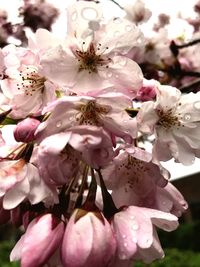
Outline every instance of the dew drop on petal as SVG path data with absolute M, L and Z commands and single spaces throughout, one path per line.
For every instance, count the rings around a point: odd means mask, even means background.
M 122 235 L 122 239 L 123 237 L 125 240 L 126 236 L 127 235 Z
M 135 216 L 133 215 L 129 217 L 131 218 L 129 219 L 134 220 L 135 218 Z
M 195 109 L 200 110 L 200 101 L 195 101 L 197 102 L 193 102 L 195 103 L 193 105 Z
M 142 39 L 140 38 L 138 38 L 137 41 L 137 43 L 140 43 L 138 44 L 142 43 Z
M 184 116 L 184 118 L 187 122 L 188 121 L 191 119 L 191 115 L 188 113 L 187 112 Z
M 139 229 L 139 225 L 138 224 L 134 224 L 131 226 L 132 230 L 138 230 Z
M 94 8 L 88 7 L 85 8 L 84 7 L 81 13 L 82 17 L 87 20 L 94 20 L 98 17 L 98 13 L 97 12 Z
M 132 28 L 131 25 L 126 25 L 125 28 L 126 31 L 129 32 L 133 29 Z
M 75 11 L 73 12 L 71 17 L 72 21 L 75 21 L 77 18 L 77 11 Z
M 60 121 L 59 120 L 56 124 L 56 128 L 57 126 L 58 128 L 62 126 L 62 122 Z
M 129 245 L 126 243 L 124 243 L 124 247 L 127 247 Z

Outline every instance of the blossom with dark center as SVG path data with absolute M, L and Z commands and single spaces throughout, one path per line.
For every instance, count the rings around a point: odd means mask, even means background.
M 74 11 L 71 12 L 72 22 L 68 24 L 69 32 L 68 38 L 58 46 L 46 50 L 42 57 L 41 64 L 44 70 L 45 76 L 58 84 L 69 88 L 74 93 L 79 94 L 102 90 L 109 87 L 115 86 L 123 92 L 127 87 L 131 93 L 131 97 L 135 96 L 136 91 L 141 87 L 143 75 L 137 63 L 125 56 L 132 48 L 141 45 L 143 36 L 137 27 L 132 23 L 124 19 L 112 19 L 105 25 L 101 25 L 99 21 L 99 4 L 81 1 L 80 10 L 74 10 L 73 7 L 69 7 Z M 84 11 L 88 9 L 96 15 L 94 19 L 88 19 Z
M 3 53 L 5 54 L 4 61 L 4 72 L 6 76 L 1 82 L 1 87 L 4 94 L 8 99 L 8 104 L 12 107 L 12 111 L 10 114 L 11 117 L 16 118 L 23 118 L 29 115 L 40 115 L 43 107 L 47 105 L 47 103 L 53 101 L 56 97 L 55 90 L 58 88 L 52 82 L 48 81 L 40 71 L 39 58 L 38 54 L 33 53 L 30 49 L 20 48 L 13 46 L 9 46 L 3 49 Z
M 200 148 L 200 97 L 200 93 L 192 93 L 185 95 L 181 95 L 181 92 L 177 89 L 173 87 L 160 85 L 157 89 L 157 97 L 155 102 L 151 101 L 142 104 L 141 108 L 137 116 L 138 125 L 141 132 L 155 134 L 156 139 L 154 143 L 153 150 L 154 155 L 157 159 L 167 161 L 174 156 L 175 160 L 184 164 L 189 165 L 193 163 L 195 156 L 199 157 L 197 150 Z

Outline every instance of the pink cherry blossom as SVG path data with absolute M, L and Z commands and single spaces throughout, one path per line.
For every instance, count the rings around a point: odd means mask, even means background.
M 147 207 L 154 207 L 155 199 L 155 195 L 158 187 L 164 187 L 167 183 L 168 174 L 161 166 L 157 165 L 151 161 L 151 155 L 145 151 L 137 148 L 130 148 L 130 147 L 126 149 L 126 151 L 122 152 L 110 163 L 108 167 L 103 170 L 103 176 L 105 180 L 107 187 L 112 190 L 112 196 L 115 202 L 118 207 L 125 205 L 135 205 Z M 166 178 L 163 176 L 165 174 Z
M 109 266 L 109 264 L 113 259 L 115 253 L 116 247 L 116 242 L 110 225 L 106 219 L 104 218 L 103 214 L 98 211 L 95 212 L 82 210 L 79 209 L 74 211 L 68 223 L 66 228 L 62 245 L 62 261 L 64 267 L 82 267 L 89 266 L 87 267 L 97 266 L 95 267 Z
M 28 115 L 33 114 L 40 114 L 41 110 L 47 103 L 52 101 L 56 99 L 55 91 L 57 87 L 52 83 L 46 79 L 40 70 L 39 59 L 38 55 L 27 49 L 23 48 L 18 48 L 13 46 L 9 46 L 4 49 L 4 60 L 6 69 L 5 70 L 6 77 L 1 83 L 2 90 L 5 96 L 9 99 L 8 103 L 12 108 L 12 112 L 9 114 L 14 118 L 22 118 Z
M 5 160 L 0 162 L 1 171 L 0 174 L 0 196 L 3 197 L 3 207 L 6 209 L 12 209 L 19 205 L 26 197 L 33 204 L 39 203 L 41 201 L 45 201 L 54 203 L 54 201 L 57 201 L 57 196 L 47 186 L 43 181 L 40 176 L 38 170 L 34 165 L 30 163 L 26 163 L 22 158 L 18 160 Z
M 79 162 L 81 157 L 79 152 L 74 149 L 70 144 L 68 144 L 71 135 L 71 131 L 67 133 L 63 133 L 52 135 L 44 139 L 40 144 L 38 148 L 37 157 L 37 164 L 40 174 L 44 180 L 48 184 L 55 184 L 57 185 L 68 184 L 72 177 L 76 175 L 79 169 Z
M 44 180 L 48 183 L 64 184 L 69 182 L 72 177 L 77 173 L 80 167 L 80 162 L 82 161 L 86 163 L 93 168 L 98 168 L 102 167 L 106 165 L 114 158 L 115 154 L 113 147 L 112 141 L 108 133 L 104 131 L 102 127 L 80 125 L 69 129 L 68 132 L 64 132 L 53 135 L 46 138 L 40 143 L 38 151 L 38 159 L 37 163 L 40 173 Z
M 125 139 L 125 141 L 130 142 L 132 141 L 132 137 L 136 137 L 136 121 L 129 116 L 125 110 L 128 107 L 132 106 L 132 101 L 127 97 L 119 93 L 110 93 L 106 94 L 100 95 L 98 97 L 94 97 L 84 96 L 80 97 L 74 96 L 69 96 L 63 97 L 54 102 L 46 108 L 45 108 L 43 112 L 51 112 L 51 116 L 44 122 L 39 126 L 37 133 L 39 139 L 44 138 L 49 135 L 65 131 L 67 131 L 70 127 L 78 125 L 88 125 L 101 126 L 113 136 L 113 137 L 118 136 Z M 52 125 L 56 125 L 56 127 L 52 127 Z
M 131 21 L 137 24 L 138 23 L 143 23 L 147 21 L 148 21 L 152 14 L 152 13 L 149 9 L 145 7 L 145 3 L 141 0 L 139 0 L 135 2 L 134 5 L 130 4 L 125 6 L 124 8 L 127 14 L 126 13 L 126 18 Z
M 153 150 L 154 157 L 160 160 L 167 161 L 174 156 L 175 160 L 184 164 L 189 165 L 193 163 L 195 156 L 198 156 L 198 150 L 200 146 L 199 133 L 199 118 L 200 110 L 199 106 L 200 100 L 200 93 L 192 93 L 185 95 L 181 95 L 181 92 L 176 88 L 168 86 L 158 86 L 156 102 L 150 101 L 143 103 L 137 117 L 139 130 L 145 133 L 153 133 L 156 135 L 156 139 Z
M 72 17 L 76 13 L 76 23 L 70 24 L 69 28 L 73 35 L 68 36 L 64 46 L 62 43 L 61 45 L 46 51 L 42 58 L 41 64 L 44 70 L 45 76 L 62 86 L 70 87 L 71 90 L 78 94 L 94 90 L 100 90 L 115 85 L 121 88 L 127 87 L 131 90 L 135 91 L 141 86 L 142 78 L 142 74 L 138 65 L 133 61 L 122 55 L 128 53 L 133 46 L 141 45 L 142 39 L 142 35 L 136 26 L 132 23 L 124 19 L 112 19 L 104 25 L 98 24 L 99 10 L 99 5 L 94 3 L 82 2 L 79 8 L 83 9 L 72 12 Z M 96 30 L 91 25 L 90 20 L 86 18 L 85 23 L 81 24 L 84 19 L 84 12 L 87 8 L 94 11 L 98 26 Z M 82 27 L 78 27 L 75 25 L 82 25 Z M 91 27 L 92 29 L 88 30 Z
M 47 261 L 48 263 L 49 258 L 55 251 L 59 246 L 63 236 L 64 230 L 64 223 L 60 221 L 55 217 L 51 214 L 47 214 L 40 217 L 34 219 L 29 225 L 25 233 L 18 242 L 15 246 L 11 253 L 10 257 L 11 261 L 17 260 L 21 260 L 21 267 L 38 267 L 43 266 Z
M 128 260 L 132 259 L 139 254 L 142 255 L 142 259 L 146 262 L 150 263 L 153 260 L 161 257 L 157 257 L 158 255 L 162 257 L 163 256 L 161 247 L 160 245 L 154 246 L 157 240 L 157 236 L 155 230 L 155 226 L 156 226 L 166 231 L 171 231 L 176 229 L 178 225 L 177 217 L 171 214 L 151 209 L 138 207 L 134 206 L 130 206 L 115 214 L 112 221 L 112 225 L 115 235 L 117 242 L 117 249 L 118 257 L 123 260 Z M 148 249 L 152 249 L 152 254 L 149 253 Z

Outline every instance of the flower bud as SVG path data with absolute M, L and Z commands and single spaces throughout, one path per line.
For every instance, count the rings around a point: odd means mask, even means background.
M 36 119 L 32 118 L 27 118 L 22 121 L 18 123 L 14 131 L 14 136 L 16 141 L 18 142 L 22 142 L 27 143 L 33 141 L 35 138 L 34 134 L 40 123 L 40 121 Z
M 104 217 L 100 211 L 93 212 L 89 212 L 85 210 L 81 209 L 75 210 L 68 223 L 66 229 L 64 236 L 61 252 L 62 262 L 64 267 L 93 267 L 93 266 L 97 267 L 108 266 L 113 259 L 115 253 L 116 247 L 116 242 L 112 231 L 109 223 Z
M 137 93 L 137 97 L 136 98 L 141 101 L 148 101 L 153 100 L 156 96 L 156 88 L 158 85 L 157 81 L 153 80 L 148 80 L 144 79 L 143 84 L 143 86 L 139 89 Z
M 45 215 L 35 218 L 29 225 L 25 233 L 17 243 L 12 251 L 10 256 L 10 260 L 13 261 L 21 259 L 21 267 L 36 267 L 43 266 L 55 252 L 59 246 L 63 236 L 64 230 L 64 223 L 60 221 L 51 214 L 45 214 Z

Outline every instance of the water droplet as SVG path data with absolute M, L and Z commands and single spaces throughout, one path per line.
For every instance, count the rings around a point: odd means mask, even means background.
M 135 216 L 133 215 L 129 217 L 131 218 L 129 219 L 134 220 L 135 218 Z
M 58 128 L 62 126 L 62 122 L 60 121 L 59 120 L 56 124 L 56 128 L 57 126 Z
M 117 74 L 114 75 L 116 76 L 114 77 L 119 78 L 119 75 Z
M 113 72 L 107 72 L 107 77 L 110 78 L 111 78 L 113 74 L 111 73 Z
M 131 25 L 126 25 L 125 28 L 126 31 L 129 32 L 133 29 L 132 28 Z
M 135 224 L 131 226 L 132 230 L 138 230 L 139 228 L 138 224 L 135 223 Z
M 77 11 L 75 11 L 73 12 L 71 17 L 72 21 L 75 21 L 77 18 Z
M 193 102 L 195 103 L 193 105 L 195 109 L 200 110 L 200 101 L 195 101 L 197 102 Z
M 126 243 L 124 243 L 124 247 L 127 247 L 129 245 Z
M 126 236 L 126 235 L 122 235 L 122 236 L 125 240 Z
M 120 35 L 120 32 L 119 31 L 115 31 L 113 35 L 115 36 L 113 37 L 116 37 Z
M 82 17 L 87 20 L 93 20 L 97 19 L 98 15 L 97 11 L 93 8 L 91 7 L 86 7 L 85 9 L 84 7 L 81 13 Z
M 191 119 L 191 115 L 188 113 L 187 112 L 184 116 L 184 118 L 187 122 L 188 121 Z

